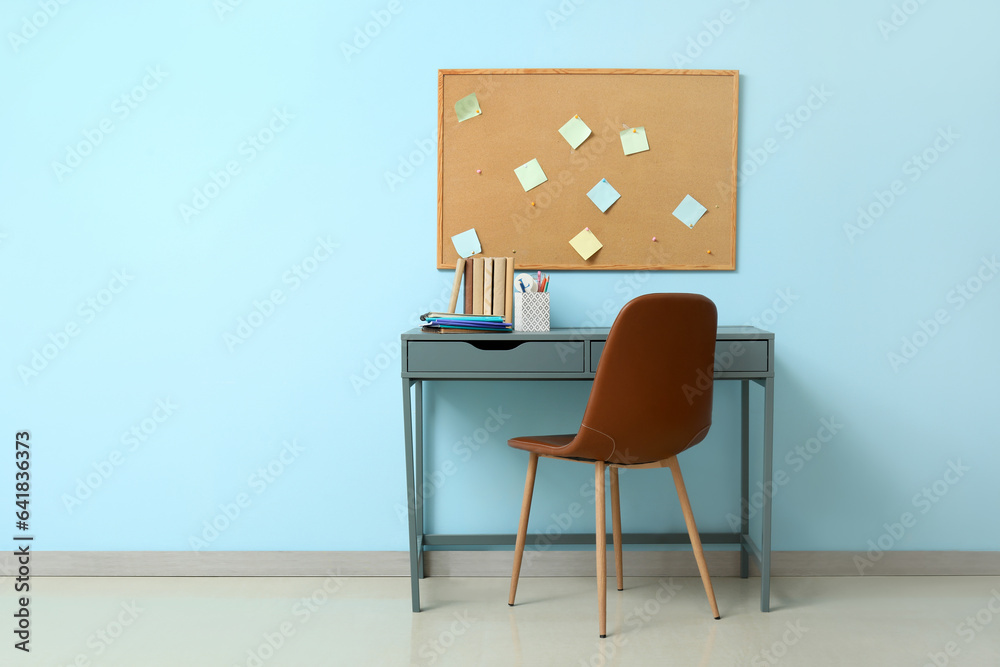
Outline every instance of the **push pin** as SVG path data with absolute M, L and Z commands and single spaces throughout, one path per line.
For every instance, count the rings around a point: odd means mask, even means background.
M 579 119 L 579 115 L 575 115 L 574 118 Z
M 585 229 L 586 231 L 590 231 L 589 227 L 586 227 Z
M 479 110 L 478 108 L 476 111 L 477 114 L 480 114 L 481 112 L 480 108 Z
M 657 239 L 654 235 L 654 237 L 652 237 L 652 241 L 655 242 L 657 241 Z
M 535 202 L 533 200 L 531 203 L 531 206 L 535 206 Z
M 711 250 L 707 250 L 706 253 L 708 254 L 712 254 Z
M 633 133 L 636 133 L 637 130 L 634 127 L 632 130 Z
M 481 174 L 482 172 L 482 170 L 481 169 L 477 169 L 476 172 L 477 174 Z

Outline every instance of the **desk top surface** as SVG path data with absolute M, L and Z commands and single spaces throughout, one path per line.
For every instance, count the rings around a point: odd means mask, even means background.
M 524 332 L 496 333 L 492 332 L 476 333 L 451 333 L 447 334 L 424 332 L 418 327 L 402 333 L 402 340 L 421 340 L 454 341 L 487 339 L 546 340 L 550 341 L 567 340 L 600 340 L 607 338 L 610 328 L 554 328 L 546 332 Z M 717 340 L 762 339 L 774 339 L 774 333 L 750 326 L 718 326 L 717 331 Z

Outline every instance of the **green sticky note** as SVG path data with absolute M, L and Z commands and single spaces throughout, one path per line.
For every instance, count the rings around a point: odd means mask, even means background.
M 530 190 L 548 180 L 536 158 L 515 169 L 515 173 L 521 184 L 525 192 Z
M 482 114 L 476 94 L 473 93 L 459 100 L 455 104 L 455 109 L 459 123 Z
M 574 150 L 587 139 L 591 134 L 591 129 L 576 115 L 560 128 L 559 132 Z
M 620 137 L 625 156 L 639 152 L 648 151 L 649 147 L 644 127 L 638 127 L 620 131 Z

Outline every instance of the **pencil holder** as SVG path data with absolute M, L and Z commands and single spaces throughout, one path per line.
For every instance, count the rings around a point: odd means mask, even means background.
M 550 325 L 549 293 L 534 292 L 514 292 L 514 331 L 536 332 L 549 331 Z

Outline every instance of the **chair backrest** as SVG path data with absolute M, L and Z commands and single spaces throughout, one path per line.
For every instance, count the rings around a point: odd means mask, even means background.
M 604 459 L 612 463 L 635 464 L 667 459 L 699 442 L 706 436 L 711 425 L 714 353 L 717 328 L 717 309 L 712 301 L 701 295 L 677 293 L 641 295 L 626 304 L 614 322 L 600 359 L 578 438 L 595 444 L 604 441 Z

